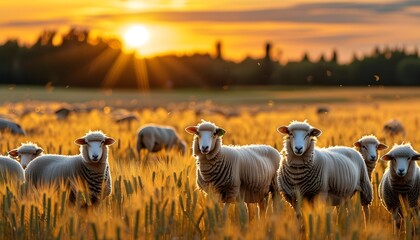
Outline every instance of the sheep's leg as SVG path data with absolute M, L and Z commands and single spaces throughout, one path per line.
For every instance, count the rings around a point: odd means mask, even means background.
M 400 214 L 399 213 L 398 209 L 395 209 L 393 212 L 394 228 L 394 233 L 397 232 L 395 233 L 401 234 L 401 230 L 402 218 Z
M 258 218 L 260 219 L 265 218 L 266 214 L 267 204 L 267 199 L 265 198 L 259 202 L 258 203 L 259 211 Z

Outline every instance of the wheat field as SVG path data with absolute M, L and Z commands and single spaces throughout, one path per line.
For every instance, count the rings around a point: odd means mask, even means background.
M 197 189 L 195 183 L 195 160 L 191 154 L 192 136 L 183 131 L 186 126 L 198 124 L 202 119 L 213 122 L 227 130 L 223 140 L 224 144 L 246 144 L 257 143 L 271 145 L 280 151 L 282 147 L 282 136 L 275 130 L 280 126 L 289 124 L 293 120 L 307 120 L 313 126 L 320 128 L 323 132 L 316 144 L 321 147 L 336 145 L 350 146 L 364 134 L 374 134 L 389 146 L 404 141 L 400 136 L 392 139 L 382 132 L 383 123 L 392 118 L 397 118 L 404 123 L 407 134 L 404 140 L 411 143 L 414 149 L 420 151 L 420 135 L 416 133 L 420 123 L 420 99 L 404 99 L 394 100 L 330 102 L 323 104 L 329 106 L 330 113 L 320 116 L 315 113 L 319 103 L 294 103 L 278 105 L 270 101 L 250 107 L 245 103 L 225 108 L 224 112 L 212 111 L 198 112 L 196 108 L 208 107 L 212 104 L 184 103 L 186 107 L 169 109 L 168 105 L 141 108 L 133 111 L 141 118 L 139 122 L 116 124 L 111 116 L 115 107 L 101 107 L 88 112 L 74 113 L 66 120 L 57 121 L 53 114 L 29 113 L 18 120 L 28 133 L 27 137 L 3 133 L 0 138 L 0 150 L 3 155 L 9 150 L 19 146 L 21 142 L 32 141 L 42 147 L 45 153 L 78 154 L 78 146 L 72 142 L 90 130 L 101 130 L 118 141 L 110 147 L 109 160 L 113 182 L 113 194 L 97 205 L 86 208 L 69 204 L 66 191 L 29 191 L 22 188 L 0 184 L 1 215 L 0 220 L 0 239 L 295 239 L 299 238 L 318 239 L 379 239 L 412 238 L 411 234 L 394 234 L 391 216 L 380 203 L 377 193 L 378 184 L 386 167 L 386 163 L 380 161 L 373 174 L 374 199 L 371 206 L 371 221 L 365 224 L 361 206 L 356 194 L 346 211 L 339 211 L 318 201 L 314 206 L 303 205 L 306 232 L 301 234 L 293 209 L 283 200 L 277 203 L 275 208 L 269 207 L 265 217 L 249 216 L 244 204 L 231 204 L 225 217 L 222 213 L 223 206 L 215 194 L 205 194 Z M 153 154 L 137 153 L 135 149 L 137 128 L 146 123 L 154 123 L 174 126 L 188 145 L 187 155 L 183 156 L 174 150 Z M 28 102 L 4 103 L 0 108 L 0 113 L 6 113 L 12 109 L 19 109 Z M 419 226 L 416 216 L 413 221 L 407 218 L 406 233 Z M 58 103 L 42 102 L 37 104 L 42 108 L 54 107 Z M 223 107 L 213 103 L 212 110 Z

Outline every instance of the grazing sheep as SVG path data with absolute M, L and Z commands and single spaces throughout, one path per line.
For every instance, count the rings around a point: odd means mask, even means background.
M 315 147 L 316 138 L 320 136 L 322 132 L 318 129 L 313 127 L 306 122 L 301 122 L 293 121 L 287 126 L 278 127 L 278 132 L 285 134 L 284 142 L 283 154 L 278 172 L 278 183 L 282 194 L 295 210 L 299 219 L 301 219 L 301 213 L 299 209 L 298 202 L 301 198 L 312 203 L 315 197 L 320 196 L 325 200 L 329 200 L 332 205 L 337 205 L 344 200 L 351 198 L 356 191 L 360 191 L 361 203 L 364 207 L 365 215 L 367 221 L 369 218 L 369 211 L 367 206 L 372 202 L 372 186 L 369 179 L 366 167 L 362 155 L 353 148 L 345 147 L 339 147 L 319 148 Z
M 364 136 L 354 143 L 355 148 L 362 154 L 364 160 L 367 167 L 369 179 L 371 180 L 371 175 L 376 166 L 379 156 L 378 151 L 387 149 L 389 147 L 388 146 L 382 143 L 380 143 L 378 139 L 373 135 L 366 135 L 368 136 Z
M 22 143 L 21 146 L 15 149 L 9 151 L 8 153 L 11 157 L 16 158 L 19 160 L 21 165 L 22 165 L 23 169 L 26 169 L 27 165 L 34 159 L 39 156 L 42 155 L 43 149 L 38 146 L 37 145 L 37 144 L 30 142 L 26 142 L 28 143 Z
M 420 160 L 420 154 L 415 151 L 410 144 L 396 145 L 387 153 L 380 160 L 389 161 L 388 166 L 384 173 L 378 189 L 378 193 L 382 203 L 385 207 L 393 216 L 394 223 L 399 230 L 401 226 L 402 216 L 402 208 L 400 200 L 400 197 L 409 204 L 409 207 L 414 209 L 418 214 L 419 206 L 418 202 L 420 195 L 420 169 L 415 161 Z
M 63 108 L 60 108 L 55 111 L 55 115 L 58 121 L 59 120 L 64 120 L 68 118 L 72 111 L 71 109 L 66 107 L 61 107 Z
M 157 152 L 163 149 L 170 149 L 176 147 L 180 150 L 183 155 L 186 151 L 186 146 L 185 142 L 181 140 L 181 139 L 176 132 L 174 128 L 168 126 L 146 125 L 139 129 L 137 136 L 137 149 L 138 153 L 141 149 L 146 149 L 150 152 Z
M 126 115 L 118 116 L 114 118 L 115 122 L 118 123 L 122 123 L 126 122 L 126 123 L 130 124 L 134 121 L 139 121 L 136 115 L 132 114 L 128 114 Z
M 111 175 L 108 162 L 108 146 L 116 141 L 112 138 L 108 137 L 100 131 L 94 131 L 86 134 L 85 136 L 75 140 L 76 144 L 80 145 L 80 155 L 71 156 L 46 154 L 35 159 L 26 167 L 25 176 L 29 184 L 36 187 L 45 186 L 54 186 L 58 187 L 60 183 L 67 183 L 71 188 L 70 200 L 74 203 L 75 199 L 76 187 L 80 181 L 87 186 L 90 194 L 90 202 L 95 203 L 99 200 L 111 194 L 112 185 Z
M 323 106 L 321 106 L 317 108 L 316 112 L 319 116 L 320 115 L 328 114 L 330 111 L 329 107 Z
M 394 137 L 400 134 L 401 134 L 404 139 L 406 134 L 403 124 L 401 122 L 395 119 L 392 119 L 385 123 L 383 130 L 384 134 L 391 136 L 389 137 Z
M 9 131 L 13 134 L 22 135 L 26 135 L 25 131 L 22 129 L 20 125 L 8 119 L 2 118 L 0 118 L 0 131 Z
M 17 186 L 25 181 L 24 171 L 21 165 L 15 160 L 8 157 L 2 156 L 0 156 L 0 182 L 10 183 L 13 184 L 17 184 Z
M 242 200 L 247 203 L 258 203 L 262 214 L 265 210 L 266 197 L 271 193 L 273 198 L 278 194 L 278 187 L 276 181 L 276 172 L 279 166 L 280 155 L 276 149 L 266 145 L 228 146 L 222 145 L 222 137 L 225 133 L 225 130 L 210 122 L 203 121 L 196 126 L 190 126 L 185 129 L 189 134 L 194 134 L 193 146 L 192 150 L 196 160 L 197 169 L 196 174 L 197 177 L 196 182 L 198 187 L 206 192 L 212 187 L 221 196 L 221 200 L 225 203 L 235 202 Z

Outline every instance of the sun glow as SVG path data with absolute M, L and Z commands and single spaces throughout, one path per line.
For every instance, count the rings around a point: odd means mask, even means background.
M 149 41 L 150 35 L 149 31 L 143 26 L 137 25 L 136 25 L 129 27 L 125 32 L 123 38 L 125 45 L 127 49 L 135 49 L 140 47 L 144 45 Z

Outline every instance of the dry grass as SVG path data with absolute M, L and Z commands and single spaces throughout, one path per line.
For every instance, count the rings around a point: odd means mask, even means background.
M 68 205 L 65 192 L 25 192 L 1 184 L 0 189 L 1 216 L 0 221 L 0 239 L 201 239 L 294 239 L 301 237 L 294 212 L 286 202 L 279 203 L 278 210 L 269 209 L 265 219 L 248 221 L 245 207 L 240 204 L 230 206 L 226 220 L 222 214 L 222 206 L 213 194 L 206 196 L 195 187 L 195 161 L 189 150 L 185 157 L 174 151 L 155 154 L 146 159 L 135 152 L 136 130 L 142 124 L 151 122 L 172 125 L 178 130 L 182 138 L 191 146 L 192 137 L 183 131 L 186 126 L 196 124 L 203 118 L 216 123 L 227 130 L 223 140 L 225 144 L 239 144 L 262 143 L 282 149 L 282 136 L 275 131 L 278 126 L 286 125 L 292 120 L 308 120 L 311 124 L 323 130 L 317 146 L 350 145 L 364 134 L 375 134 L 389 145 L 402 140 L 383 137 L 382 124 L 391 118 L 396 117 L 405 124 L 407 134 L 406 141 L 410 141 L 415 149 L 420 150 L 419 120 L 420 114 L 420 100 L 405 100 L 396 102 L 356 103 L 330 104 L 331 112 L 321 117 L 315 114 L 317 106 L 296 104 L 280 108 L 269 108 L 264 111 L 241 109 L 238 116 L 230 117 L 214 113 L 198 117 L 195 112 L 186 110 L 169 112 L 163 108 L 145 109 L 138 112 L 142 122 L 119 125 L 113 122 L 111 115 L 100 110 L 72 115 L 68 120 L 58 121 L 51 115 L 28 114 L 19 121 L 31 135 L 25 137 L 3 134 L 0 139 L 0 151 L 4 154 L 10 149 L 19 146 L 21 142 L 32 141 L 43 147 L 46 153 L 78 154 L 78 148 L 72 141 L 89 131 L 99 129 L 118 140 L 110 149 L 110 163 L 113 180 L 113 194 L 97 206 L 86 209 Z M 382 161 L 373 173 L 374 199 L 371 208 L 371 222 L 365 227 L 357 195 L 346 212 L 339 214 L 332 208 L 317 202 L 314 207 L 304 206 L 307 228 L 306 237 L 313 239 L 394 239 L 391 216 L 380 204 L 377 194 L 377 187 L 386 166 Z

